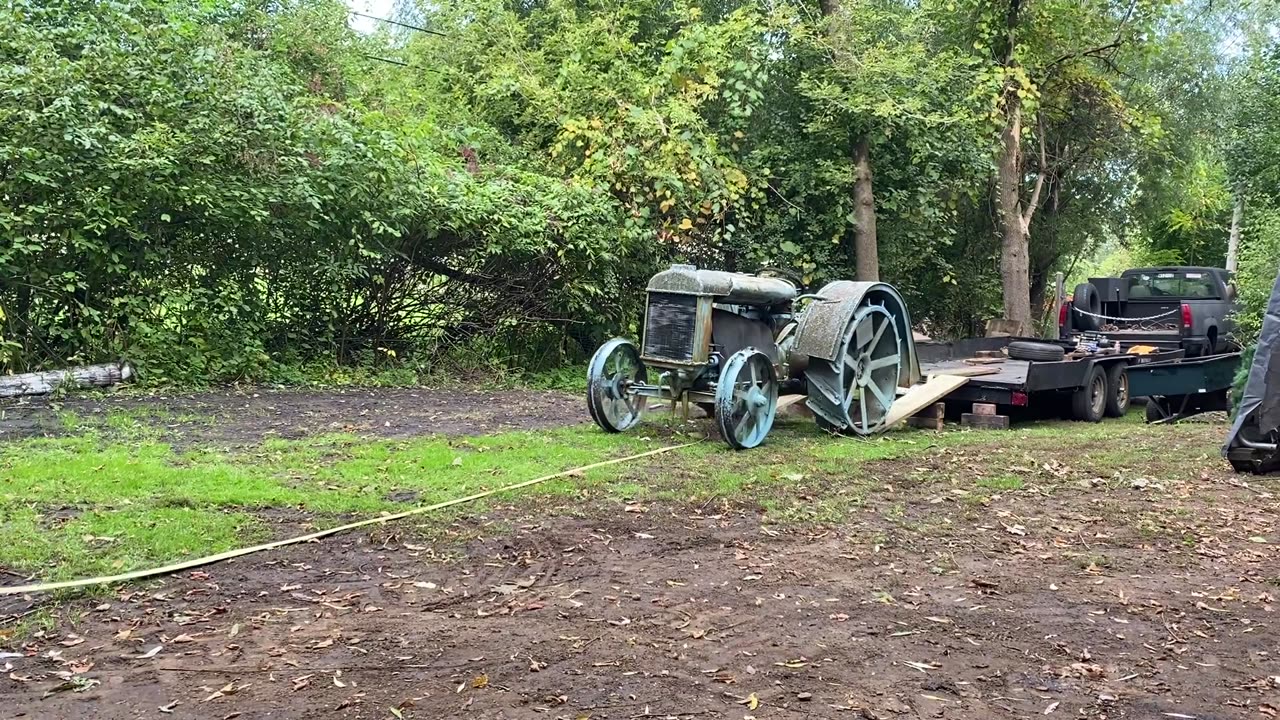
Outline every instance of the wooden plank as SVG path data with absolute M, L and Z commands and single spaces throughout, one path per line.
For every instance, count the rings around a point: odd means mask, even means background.
M 1002 357 L 1001 358 L 989 357 L 976 357 L 964 359 L 963 362 L 970 365 L 989 365 L 1002 363 L 1006 360 Z
M 925 408 L 937 402 L 969 381 L 968 377 L 948 374 L 939 374 L 930 377 L 927 381 L 909 388 L 907 393 L 898 398 L 893 404 L 884 424 L 880 428 L 881 432 L 901 422 Z
M 784 409 L 792 405 L 805 400 L 808 396 L 801 394 L 796 394 L 794 395 L 787 395 L 779 398 L 777 404 L 777 409 L 780 410 Z
M 997 367 L 969 367 L 967 368 L 957 368 L 937 369 L 930 371 L 930 377 L 945 376 L 972 377 L 1000 374 L 1001 369 Z

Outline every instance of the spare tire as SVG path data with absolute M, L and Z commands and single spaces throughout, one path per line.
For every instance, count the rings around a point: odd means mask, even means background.
M 1101 327 L 1101 319 L 1095 316 L 1101 314 L 1101 296 L 1096 287 L 1088 282 L 1077 284 L 1074 291 L 1072 304 L 1074 309 L 1080 311 L 1073 313 L 1073 327 L 1085 331 L 1098 331 Z
M 1007 346 L 1008 356 L 1012 359 L 1053 362 L 1063 361 L 1065 356 L 1065 349 L 1057 344 L 1022 341 L 1013 341 Z

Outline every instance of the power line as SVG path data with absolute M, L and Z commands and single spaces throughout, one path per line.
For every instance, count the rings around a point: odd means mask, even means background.
M 409 63 L 398 60 L 383 57 L 364 53 L 360 53 L 363 57 L 395 65 L 406 67 L 410 67 Z
M 409 29 L 429 34 L 446 37 L 445 33 L 440 32 L 398 21 L 379 17 L 353 10 L 349 10 L 349 13 L 357 16 L 395 25 Z

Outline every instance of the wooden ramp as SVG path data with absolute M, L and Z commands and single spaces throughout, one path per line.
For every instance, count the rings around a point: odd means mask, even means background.
M 936 374 L 929 377 L 926 382 L 915 385 L 894 401 L 886 419 L 879 429 L 883 432 L 942 399 L 969 381 L 969 376 L 945 374 Z

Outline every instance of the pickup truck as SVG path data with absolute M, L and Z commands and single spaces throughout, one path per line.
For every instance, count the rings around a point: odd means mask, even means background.
M 1163 349 L 1184 349 L 1186 357 L 1200 357 L 1230 350 L 1236 308 L 1236 293 L 1230 272 L 1219 268 L 1178 266 L 1129 269 L 1116 278 L 1090 278 L 1088 282 L 1077 285 L 1070 302 L 1064 304 L 1059 317 L 1060 335 L 1065 338 L 1079 332 L 1099 333 L 1125 347 L 1148 345 Z

